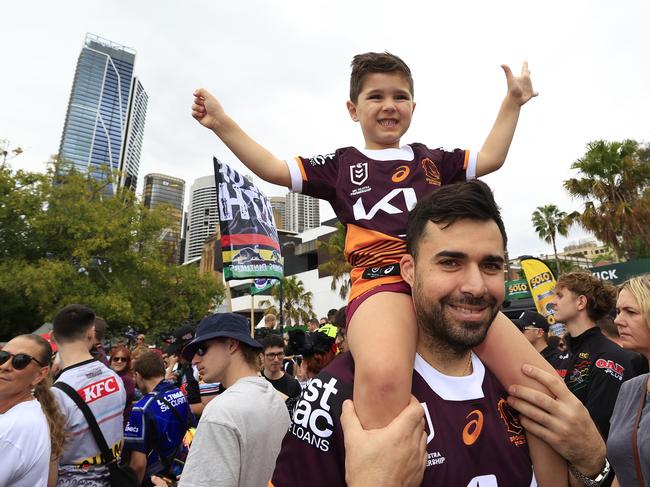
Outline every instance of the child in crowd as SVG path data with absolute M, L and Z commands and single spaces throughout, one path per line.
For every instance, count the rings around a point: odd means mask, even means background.
M 415 107 L 413 81 L 410 70 L 400 58 L 388 53 L 368 53 L 354 56 L 347 107 L 352 120 L 359 122 L 365 141 L 365 149 L 349 147 L 311 158 L 298 157 L 285 161 L 277 158 L 247 135 L 225 112 L 218 100 L 205 89 L 195 90 L 192 116 L 216 134 L 247 167 L 262 179 L 330 202 L 347 231 L 346 255 L 351 265 L 352 286 L 347 314 L 347 341 L 355 362 L 354 401 L 357 414 L 366 429 L 386 426 L 409 402 L 413 367 L 418 331 L 409 287 L 401 277 L 399 263 L 406 250 L 405 238 L 408 214 L 418 199 L 442 185 L 490 174 L 503 166 L 517 123 L 521 106 L 535 96 L 527 64 L 523 64 L 520 76 L 514 76 L 508 66 L 503 65 L 508 88 L 495 122 L 480 151 L 430 149 L 418 143 L 401 146 L 400 141 L 410 125 Z M 533 385 L 521 372 L 521 364 L 528 363 L 551 370 L 505 315 L 498 313 L 483 344 L 475 351 L 506 388 L 514 383 Z M 485 319 L 490 306 L 468 303 L 461 306 L 445 306 L 443 312 L 454 319 L 469 323 Z M 541 473 L 559 465 L 550 448 L 528 436 L 538 481 Z

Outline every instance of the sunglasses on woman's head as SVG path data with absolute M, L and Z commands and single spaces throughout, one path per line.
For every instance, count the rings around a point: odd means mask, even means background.
M 12 354 L 6 351 L 0 351 L 0 365 L 5 364 L 10 358 L 12 359 L 11 364 L 14 369 L 19 370 L 23 370 L 29 365 L 32 360 L 42 367 L 44 367 L 47 365 L 42 363 L 37 359 L 29 355 L 24 353 Z
M 125 362 L 125 364 L 128 360 L 128 358 L 126 357 L 113 357 L 111 360 L 115 362 Z

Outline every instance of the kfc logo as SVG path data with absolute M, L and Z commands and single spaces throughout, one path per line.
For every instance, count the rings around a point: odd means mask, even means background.
M 109 395 L 120 390 L 116 377 L 109 377 L 107 378 L 89 385 L 78 391 L 86 403 L 90 403 L 96 400 Z

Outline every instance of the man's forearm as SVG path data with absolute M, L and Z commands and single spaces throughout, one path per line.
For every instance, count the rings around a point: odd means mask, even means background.
M 510 97 L 506 96 L 502 103 L 498 114 L 493 126 L 484 143 L 479 154 L 477 164 L 477 175 L 480 176 L 488 174 L 495 171 L 501 167 L 505 161 L 517 124 L 521 107 Z
M 286 163 L 276 157 L 269 151 L 249 136 L 233 119 L 226 115 L 217 125 L 212 128 L 214 132 L 222 141 L 237 157 L 244 165 L 260 178 L 271 183 L 289 187 L 291 186 L 291 179 Z

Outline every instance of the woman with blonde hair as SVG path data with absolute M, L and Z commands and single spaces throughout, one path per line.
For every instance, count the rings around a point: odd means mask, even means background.
M 0 352 L 0 446 L 3 468 L 0 468 L 0 485 L 16 487 L 39 487 L 52 486 L 56 481 L 56 463 L 61 454 L 65 438 L 64 423 L 56 402 L 49 389 L 51 382 L 49 374 L 52 355 L 52 349 L 46 340 L 36 335 L 20 335 L 9 341 Z
M 650 374 L 645 373 L 622 384 L 610 422 L 610 433 L 607 443 L 607 453 L 618 482 L 612 485 L 624 487 L 635 487 L 649 485 L 650 479 Z M 638 352 L 650 361 L 650 274 L 630 279 L 619 287 L 616 306 L 617 316 L 615 320 L 620 336 L 621 347 Z

